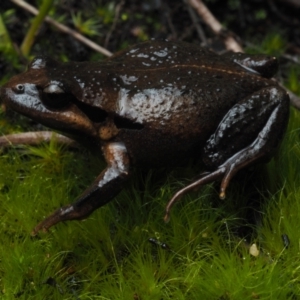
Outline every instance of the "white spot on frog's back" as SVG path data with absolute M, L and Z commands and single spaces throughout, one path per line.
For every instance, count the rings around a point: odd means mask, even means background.
M 137 56 L 137 57 L 142 58 L 148 58 L 149 56 L 149 55 L 141 53 L 140 52 Z
M 83 88 L 84 90 L 85 84 L 81 79 L 76 77 L 75 75 L 74 78 L 77 82 L 82 90 Z
M 159 51 L 155 51 L 154 54 L 155 55 L 159 57 L 164 57 L 168 55 L 167 48 L 164 49 Z
M 46 65 L 46 63 L 45 59 L 41 58 L 37 58 L 32 62 L 31 67 L 33 69 L 40 69 L 45 67 Z
M 132 49 L 128 52 L 130 53 L 134 53 L 138 51 L 140 49 L 138 48 L 134 49 Z
M 138 78 L 136 76 L 132 76 L 122 75 L 119 77 L 123 80 L 124 84 L 129 85 L 133 82 L 135 82 Z
M 145 89 L 140 92 L 135 93 L 134 95 L 130 95 L 130 90 L 126 89 L 122 89 L 120 90 L 117 102 L 117 113 L 121 116 L 126 117 L 136 122 L 141 123 L 147 121 L 149 122 L 157 120 L 163 121 L 169 119 L 182 109 L 183 105 L 189 107 L 189 103 L 188 105 L 189 100 L 182 96 L 182 90 L 175 87 L 166 87 L 159 89 Z

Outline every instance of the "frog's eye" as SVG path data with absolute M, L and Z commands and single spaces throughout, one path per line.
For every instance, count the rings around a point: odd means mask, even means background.
M 73 95 L 69 93 L 66 92 L 62 87 L 57 84 L 50 84 L 42 90 L 41 95 L 41 99 L 44 104 L 50 108 L 54 108 L 57 109 L 65 107 L 70 103 L 71 97 L 73 97 Z
M 12 88 L 15 93 L 19 94 L 23 94 L 25 90 L 25 86 L 22 84 L 18 84 Z

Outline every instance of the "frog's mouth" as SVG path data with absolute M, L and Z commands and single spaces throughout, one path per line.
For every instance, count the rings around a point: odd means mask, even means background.
M 69 135 L 82 137 L 87 136 L 97 139 L 105 140 L 110 139 L 117 135 L 120 129 L 133 130 L 140 130 L 144 128 L 143 124 L 137 123 L 132 120 L 112 112 L 108 113 L 101 108 L 92 106 L 79 101 L 72 93 L 67 93 L 56 86 L 49 86 L 41 90 L 34 84 L 24 83 L 12 84 L 8 83 L 0 89 L 0 96 L 8 106 L 17 112 L 26 116 L 46 126 L 63 132 Z
M 27 84 L 19 84 L 12 86 L 6 85 L 1 88 L 0 93 L 0 98 L 3 99 L 4 103 L 14 110 L 44 125 L 72 135 L 79 135 L 84 134 L 96 138 L 97 136 L 97 132 L 91 119 L 75 104 L 70 101 L 65 105 L 60 107 L 56 105 L 52 107 L 42 100 L 41 93 L 38 89 L 35 84 Z

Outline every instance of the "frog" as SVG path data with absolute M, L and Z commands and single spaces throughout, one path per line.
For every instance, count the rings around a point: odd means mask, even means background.
M 220 198 L 225 199 L 227 186 L 237 172 L 254 164 L 269 160 L 274 154 L 285 134 L 289 117 L 289 97 L 286 91 L 272 78 L 278 69 L 278 60 L 274 57 L 258 54 L 254 55 L 229 52 L 221 56 L 208 49 L 194 44 L 176 41 L 164 41 L 150 40 L 130 47 L 117 53 L 108 59 L 100 62 L 60 62 L 46 56 L 37 56 L 29 65 L 26 71 L 11 78 L 0 90 L 0 97 L 8 107 L 54 130 L 58 131 L 103 155 L 107 165 L 88 188 L 72 203 L 59 208 L 43 220 L 33 230 L 31 234 L 35 235 L 63 221 L 85 219 L 94 211 L 109 202 L 117 196 L 129 180 L 134 168 L 152 168 L 178 165 L 194 157 L 201 160 L 205 171 L 175 194 L 166 205 L 164 220 L 169 221 L 172 206 L 190 191 L 216 181 L 220 182 Z

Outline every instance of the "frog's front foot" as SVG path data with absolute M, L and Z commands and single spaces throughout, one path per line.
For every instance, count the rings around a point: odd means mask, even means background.
M 83 193 L 74 203 L 63 207 L 57 210 L 37 225 L 32 232 L 32 235 L 36 235 L 40 231 L 46 231 L 51 227 L 60 222 L 70 220 L 82 220 L 89 216 L 93 211 L 109 202 L 120 192 L 123 187 L 123 185 L 129 176 L 129 159 L 125 145 L 120 142 L 113 142 L 107 144 L 102 148 L 108 165 L 106 169 L 97 177 L 92 185 L 86 190 Z
M 35 227 L 31 233 L 32 236 L 34 236 L 40 231 L 42 231 L 47 232 L 49 228 L 62 221 L 64 221 L 74 219 L 78 219 L 83 218 L 82 213 L 83 212 L 76 212 L 73 205 L 67 205 L 57 210 L 41 222 Z
M 173 205 L 179 200 L 181 196 L 191 190 L 202 186 L 216 180 L 221 180 L 220 193 L 220 198 L 224 200 L 226 189 L 231 179 L 239 170 L 260 160 L 269 158 L 280 142 L 286 129 L 289 111 L 289 99 L 287 94 L 283 89 L 276 87 L 266 87 L 238 103 L 231 109 L 227 113 L 219 125 L 215 133 L 211 135 L 204 148 L 204 152 L 203 159 L 205 164 L 213 170 L 211 173 L 204 173 L 202 177 L 179 191 L 174 196 L 167 205 L 164 219 L 167 223 L 170 217 L 170 211 Z M 250 132 L 246 136 L 245 132 Z

